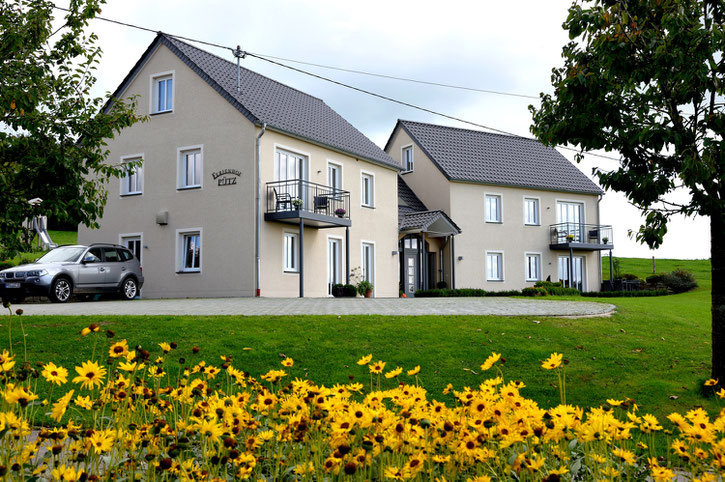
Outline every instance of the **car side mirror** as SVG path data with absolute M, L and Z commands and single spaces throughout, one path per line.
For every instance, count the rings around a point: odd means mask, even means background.
M 96 258 L 93 256 L 87 256 L 82 259 L 82 264 L 94 263 Z

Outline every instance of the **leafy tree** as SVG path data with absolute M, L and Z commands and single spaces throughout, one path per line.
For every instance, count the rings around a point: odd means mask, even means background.
M 7 256 L 28 248 L 33 235 L 23 225 L 37 215 L 46 215 L 61 222 L 83 223 L 88 226 L 96 226 L 106 200 L 105 181 L 124 172 L 121 167 L 104 164 L 107 152 L 104 141 L 140 119 L 134 112 L 134 101 L 126 102 L 115 101 L 112 106 L 104 111 L 105 99 L 92 97 L 89 92 L 96 80 L 94 73 L 102 51 L 95 45 L 96 35 L 84 33 L 89 21 L 100 11 L 101 0 L 71 0 L 67 14 L 53 31 L 54 9 L 52 2 L 40 0 L 1 0 L 0 5 L 0 147 L 0 251 Z M 44 202 L 33 207 L 28 201 L 40 197 Z
M 553 69 L 552 82 L 555 89 L 553 96 L 541 94 L 541 108 L 530 107 L 534 121 L 532 132 L 542 141 L 549 144 L 572 143 L 584 152 L 599 149 L 620 152 L 620 166 L 613 171 L 595 170 L 603 186 L 626 194 L 630 202 L 644 211 L 645 223 L 637 232 L 637 239 L 653 248 L 661 245 L 669 217 L 674 214 L 709 216 L 711 225 L 712 284 L 712 376 L 725 382 L 725 177 L 725 158 L 724 63 L 725 31 L 723 27 L 725 3 L 711 0 L 578 0 L 571 6 L 564 26 L 573 40 L 563 48 L 564 67 Z M 667 195 L 679 188 L 689 191 L 689 202 L 678 204 L 667 199 Z

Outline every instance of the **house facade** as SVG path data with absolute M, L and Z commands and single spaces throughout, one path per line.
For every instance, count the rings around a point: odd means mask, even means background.
M 280 297 L 329 295 L 332 284 L 347 282 L 352 269 L 373 284 L 375 297 L 398 297 L 397 220 L 398 163 L 320 100 L 255 73 L 177 39 L 159 34 L 114 94 L 116 98 L 136 96 L 138 113 L 148 114 L 148 121 L 126 129 L 108 143 L 108 163 L 144 162 L 107 186 L 109 195 L 99 229 L 79 228 L 79 243 L 116 242 L 127 246 L 140 258 L 145 278 L 143 297 L 265 296 Z
M 599 203 L 602 190 L 558 152 L 532 140 L 477 131 L 401 120 L 396 125 L 384 150 L 401 165 L 399 188 L 399 240 L 401 284 L 408 297 L 421 288 L 434 288 L 441 283 L 449 287 L 483 289 L 489 291 L 519 290 L 541 280 L 562 281 L 565 285 L 588 291 L 600 290 L 601 284 L 601 251 L 613 249 L 611 227 L 599 224 Z M 429 216 L 434 212 L 441 213 L 437 228 L 407 231 L 409 218 Z M 446 215 L 449 226 L 444 226 L 442 215 Z

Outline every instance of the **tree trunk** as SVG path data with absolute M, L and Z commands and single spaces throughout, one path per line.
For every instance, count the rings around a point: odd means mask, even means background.
M 711 218 L 711 247 L 712 279 L 712 303 L 711 307 L 712 315 L 712 377 L 720 380 L 721 383 L 725 382 L 725 213 L 715 213 Z

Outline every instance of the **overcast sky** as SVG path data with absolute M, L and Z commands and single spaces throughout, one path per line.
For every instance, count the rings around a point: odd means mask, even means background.
M 312 1 L 132 0 L 111 0 L 103 7 L 102 16 L 174 34 L 241 48 L 248 51 L 315 63 L 490 90 L 533 95 L 550 91 L 551 68 L 561 64 L 561 48 L 569 39 L 562 27 L 570 0 L 487 1 L 384 1 L 348 2 L 321 0 Z M 537 100 L 412 84 L 305 66 L 297 66 L 340 81 L 488 126 L 528 137 L 531 120 L 528 105 Z M 242 61 L 245 67 L 319 97 L 380 146 L 383 147 L 398 118 L 463 127 L 471 126 L 377 99 L 249 57 Z M 620 193 L 607 192 L 601 204 L 601 223 L 614 225 L 615 256 L 674 258 L 708 258 L 710 249 L 709 218 L 677 219 L 671 223 L 663 246 L 655 252 L 627 237 L 627 230 L 637 230 L 642 218 Z M 96 20 L 91 25 L 105 54 L 98 70 L 96 91 L 99 95 L 115 89 L 154 38 L 154 34 Z M 617 164 L 591 156 L 577 167 L 590 176 L 593 166 L 610 168 Z M 200 46 L 233 61 L 230 51 Z M 573 153 L 559 150 L 571 160 Z

